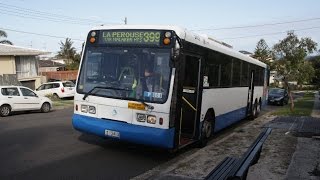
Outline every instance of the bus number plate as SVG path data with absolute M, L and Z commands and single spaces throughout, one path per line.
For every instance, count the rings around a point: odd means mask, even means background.
M 108 136 L 118 138 L 120 138 L 120 133 L 116 131 L 109 130 L 105 130 L 105 135 Z

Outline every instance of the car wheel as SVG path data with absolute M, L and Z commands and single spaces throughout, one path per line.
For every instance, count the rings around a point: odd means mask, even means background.
M 10 115 L 11 111 L 11 107 L 8 105 L 2 105 L 0 108 L 0 116 L 5 117 Z
M 57 100 L 61 98 L 56 94 L 53 94 L 53 99 Z
M 42 104 L 41 108 L 41 112 L 46 113 L 50 111 L 51 109 L 51 107 L 49 103 L 47 102 L 46 102 Z
M 282 100 L 281 102 L 280 100 L 280 105 L 283 106 L 284 106 L 285 102 L 284 104 L 284 100 Z

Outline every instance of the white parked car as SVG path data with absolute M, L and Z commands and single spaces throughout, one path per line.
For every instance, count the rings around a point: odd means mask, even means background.
M 61 98 L 74 97 L 75 89 L 75 85 L 73 82 L 69 81 L 58 81 L 54 82 L 51 82 L 45 83 L 40 86 L 36 89 L 37 94 L 40 95 L 44 96 L 49 95 L 56 99 Z
M 35 92 L 30 89 L 26 87 L 18 86 L 0 86 L 0 116 L 6 116 L 10 115 L 11 112 L 18 111 L 36 110 L 40 110 L 43 112 L 48 112 L 51 110 L 52 106 L 52 102 L 49 98 L 41 96 L 38 96 Z

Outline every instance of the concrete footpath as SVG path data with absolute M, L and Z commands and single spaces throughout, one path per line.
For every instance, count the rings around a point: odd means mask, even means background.
M 280 179 L 297 180 L 303 179 L 320 180 L 320 103 L 319 96 L 317 93 L 315 97 L 314 109 L 312 113 L 312 117 L 279 117 L 273 116 L 268 113 L 252 121 L 244 121 L 227 130 L 218 133 L 210 142 L 207 146 L 201 149 L 193 148 L 181 153 L 173 159 L 138 176 L 132 179 L 155 179 L 159 180 L 170 179 L 183 180 L 181 179 L 194 180 L 199 180 L 205 178 L 214 167 L 227 156 L 234 157 L 239 157 L 243 154 L 258 135 L 263 127 L 272 127 L 273 130 L 264 145 L 259 162 L 255 165 L 250 167 L 247 180 L 260 179 Z
M 302 136 L 298 138 L 298 142 L 289 167 L 286 175 L 286 179 L 291 180 L 320 180 L 320 105 L 319 94 L 316 94 L 315 97 L 314 108 L 312 112 L 311 116 L 314 117 L 312 122 L 305 126 L 309 126 L 309 133 L 305 134 L 299 134 Z M 302 137 L 306 135 L 308 137 Z
M 228 129 L 218 133 L 209 143 L 206 147 L 200 149 L 196 148 L 191 148 L 185 152 L 180 152 L 179 155 L 170 161 L 152 169 L 132 179 L 155 179 L 159 180 L 172 179 L 178 180 L 182 179 L 193 180 L 199 180 L 205 178 L 213 169 L 217 165 L 227 156 L 236 157 L 240 157 L 247 149 L 256 138 L 259 135 L 261 128 L 266 123 L 271 121 L 276 117 L 272 116 L 266 115 L 260 117 L 253 121 L 246 120 Z
M 319 93 L 316 93 L 315 96 L 315 100 L 313 110 L 311 116 L 316 118 L 320 118 L 320 98 L 319 100 L 320 96 Z

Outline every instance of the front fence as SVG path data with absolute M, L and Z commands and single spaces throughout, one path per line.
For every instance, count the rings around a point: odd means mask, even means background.
M 46 76 L 48 81 L 53 80 L 62 80 L 60 81 L 69 80 L 74 80 L 72 81 L 76 80 L 78 72 L 77 70 L 72 70 L 74 71 L 59 71 L 45 72 L 41 72 L 42 77 L 43 76 Z

